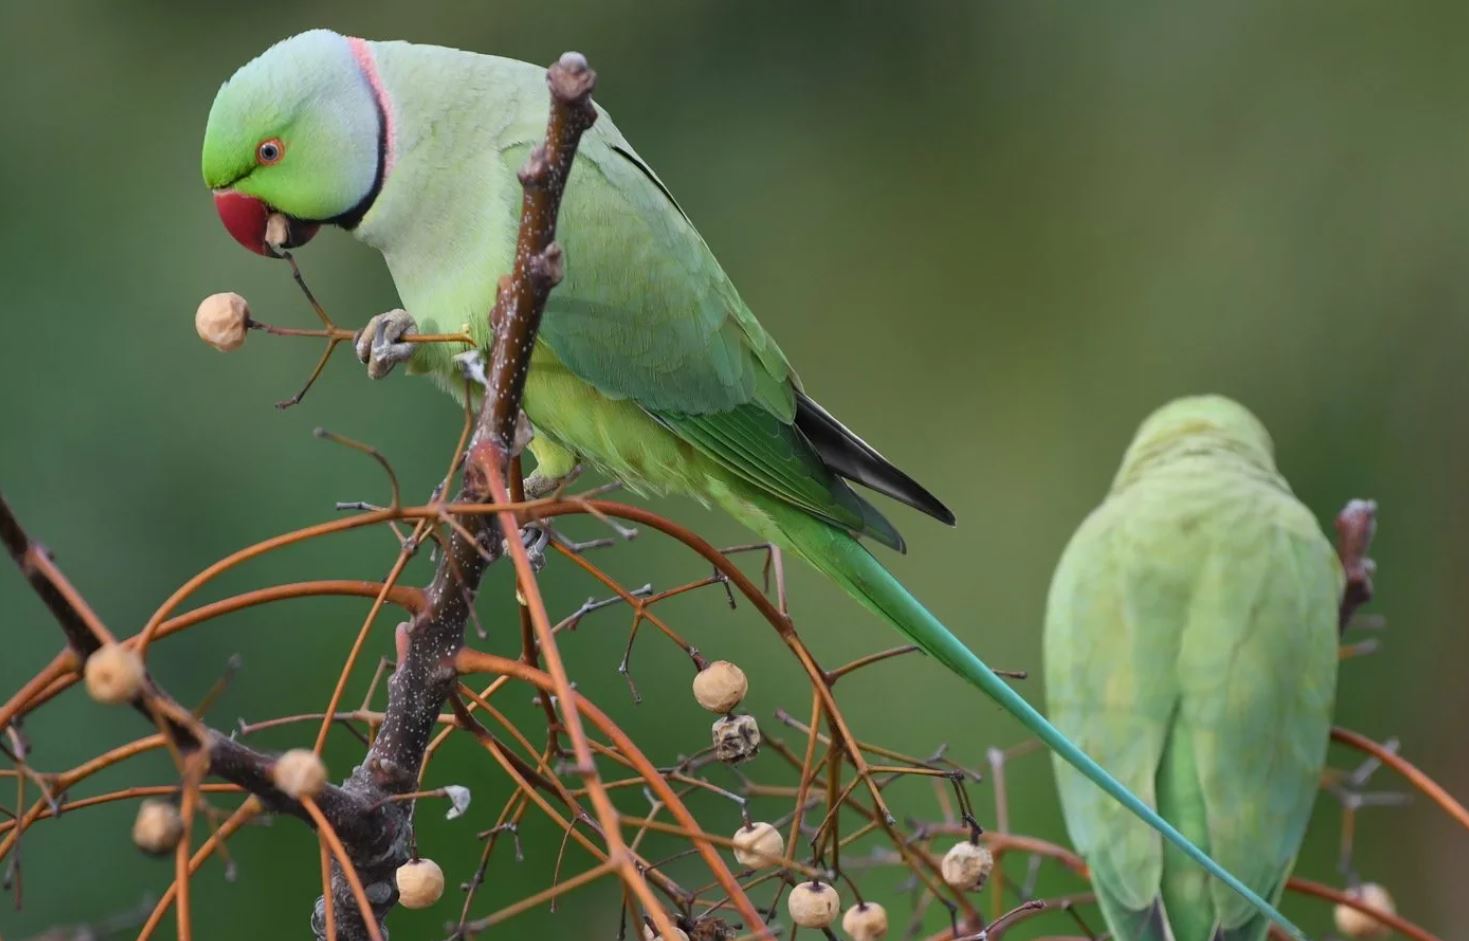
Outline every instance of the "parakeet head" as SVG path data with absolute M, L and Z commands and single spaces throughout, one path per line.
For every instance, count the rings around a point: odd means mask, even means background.
M 1196 450 L 1227 451 L 1268 472 L 1275 472 L 1273 442 L 1266 428 L 1248 409 L 1231 399 L 1217 395 L 1203 395 L 1176 399 L 1157 409 L 1140 426 L 1124 456 L 1114 485 L 1120 485 L 1134 478 L 1147 467 L 1168 455 Z
M 275 211 L 290 219 L 288 246 L 303 244 L 324 222 L 353 227 L 371 206 L 387 171 L 387 118 L 380 83 L 367 43 L 325 30 L 314 30 L 283 40 L 238 70 L 220 89 L 211 108 L 204 140 L 202 163 L 204 180 L 213 191 L 217 210 L 228 231 L 238 242 L 261 254 L 272 254 L 265 244 L 267 218 Z

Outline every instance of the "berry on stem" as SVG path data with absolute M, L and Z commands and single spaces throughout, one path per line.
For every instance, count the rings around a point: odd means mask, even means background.
M 86 689 L 94 700 L 107 704 L 117 704 L 131 702 L 141 691 L 146 672 L 142 659 L 134 650 L 116 643 L 108 643 L 100 647 L 87 658 L 83 670 Z
M 442 896 L 445 882 L 443 873 L 439 865 L 430 859 L 420 858 L 404 864 L 396 870 L 395 880 L 399 893 L 399 903 L 408 909 L 421 909 L 433 905 Z
M 319 756 L 309 749 L 293 749 L 278 757 L 272 769 L 272 778 L 277 788 L 290 797 L 298 800 L 304 797 L 314 797 L 320 793 L 326 784 L 326 769 Z
M 837 890 L 829 884 L 814 880 L 809 882 L 803 882 L 792 888 L 787 901 L 789 914 L 794 922 L 801 927 L 821 929 L 829 927 L 835 919 L 840 908 L 840 899 Z
M 695 675 L 692 685 L 693 694 L 699 705 L 710 711 L 727 715 L 742 702 L 748 691 L 748 682 L 745 673 L 736 665 L 728 661 L 721 660 L 711 663 Z
M 777 865 L 784 854 L 784 841 L 782 835 L 772 824 L 765 822 L 755 822 L 739 828 L 732 837 L 734 856 L 741 865 L 751 869 L 757 869 Z
M 952 887 L 965 891 L 977 890 L 985 884 L 993 868 L 994 860 L 990 850 L 976 842 L 963 841 L 950 848 L 941 861 L 941 873 L 946 883 Z
M 251 318 L 248 304 L 241 295 L 231 292 L 223 292 L 208 296 L 200 304 L 196 312 L 195 321 L 196 331 L 201 339 L 222 352 L 231 352 L 244 344 Z

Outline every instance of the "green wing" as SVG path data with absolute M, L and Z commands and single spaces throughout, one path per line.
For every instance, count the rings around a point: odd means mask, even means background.
M 905 547 L 900 535 L 884 517 L 833 473 L 794 425 L 787 423 L 755 404 L 747 404 L 725 412 L 697 415 L 669 412 L 654 412 L 664 424 L 745 481 L 809 513 L 848 530 L 868 534 L 900 552 Z
M 611 398 L 631 399 L 668 429 L 743 480 L 819 518 L 901 550 L 903 541 L 889 522 L 845 483 L 843 476 L 859 480 L 929 512 L 942 505 L 804 397 L 784 355 L 746 307 L 710 251 L 664 187 L 608 121 L 600 121 L 584 139 L 564 200 L 560 228 L 568 260 L 566 281 L 552 296 L 540 336 L 575 375 Z M 505 153 L 512 165 L 524 158 L 518 148 Z M 800 426 L 809 419 L 816 441 Z
M 795 378 L 782 352 L 749 311 L 703 241 L 651 171 L 638 158 L 609 121 L 602 120 L 584 138 L 563 203 L 559 232 L 568 256 L 566 280 L 553 295 L 541 333 L 565 364 L 608 396 L 633 399 L 649 409 L 705 413 L 725 411 L 753 401 L 789 423 L 795 415 Z M 514 166 L 524 157 L 515 149 L 505 157 Z
M 1223 866 L 1266 897 L 1278 895 L 1302 839 L 1325 757 L 1336 672 L 1336 614 L 1341 578 L 1334 554 L 1310 514 L 1285 491 L 1256 479 L 1219 480 L 1217 470 L 1200 461 L 1179 473 L 1180 487 L 1152 480 L 1113 496 L 1083 525 L 1066 551 L 1053 582 L 1046 622 L 1046 678 L 1053 722 Z M 1268 927 L 1241 898 L 1208 878 L 1067 767 L 1056 768 L 1069 832 L 1090 866 L 1118 941 L 1156 937 L 1159 917 L 1177 939 L 1256 941 Z M 1199 486 L 1199 479 L 1213 472 L 1217 486 Z

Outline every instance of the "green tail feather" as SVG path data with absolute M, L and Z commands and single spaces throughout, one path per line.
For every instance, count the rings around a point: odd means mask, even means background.
M 1098 904 L 1110 933 L 1111 941 L 1177 941 L 1160 904 L 1156 902 L 1145 910 L 1132 910 L 1121 904 L 1112 893 L 1094 878 L 1093 884 Z M 1218 941 L 1211 937 L 1208 941 Z
M 840 585 L 853 597 L 894 625 L 932 656 L 999 703 L 1051 749 L 1215 877 L 1234 890 L 1298 941 L 1305 941 L 1305 935 L 1268 902 L 1210 858 L 1076 746 L 974 654 L 932 614 L 851 535 L 763 495 L 757 501 L 778 532 L 771 534 L 765 520 L 750 520 L 748 511 L 735 513 L 758 530 L 771 535 Z

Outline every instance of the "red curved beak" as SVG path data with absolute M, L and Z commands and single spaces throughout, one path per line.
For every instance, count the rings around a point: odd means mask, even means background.
M 272 211 L 263 201 L 232 190 L 221 190 L 214 193 L 216 209 L 229 234 L 239 243 L 254 252 L 269 257 L 276 257 L 266 242 L 267 223 Z M 294 247 L 304 244 L 314 236 L 319 228 L 319 224 L 290 219 L 287 238 L 284 247 Z

